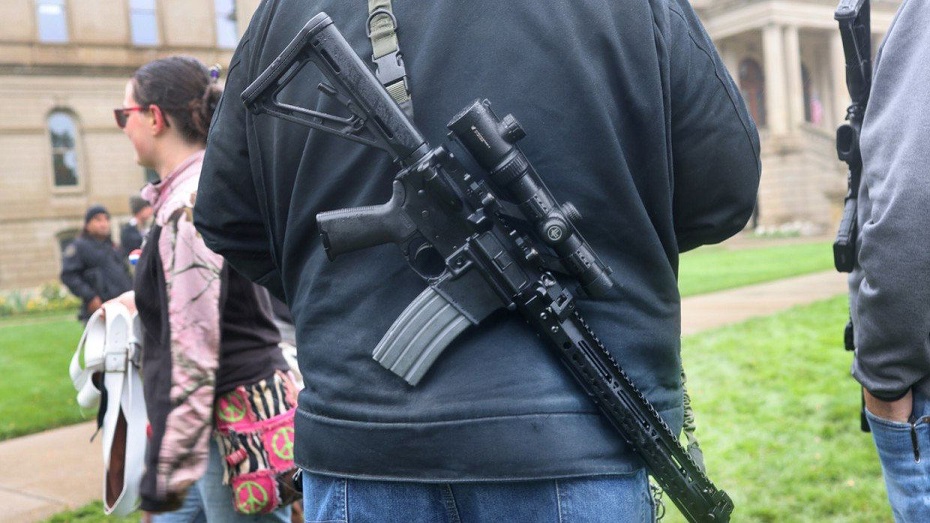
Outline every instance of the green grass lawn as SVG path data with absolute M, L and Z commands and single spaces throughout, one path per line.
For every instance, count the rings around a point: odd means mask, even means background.
M 73 312 L 48 315 L 35 315 L 19 316 L 0 320 L 0 412 L 0 440 L 79 422 L 83 420 L 68 373 L 68 366 L 83 329 L 82 324 L 76 320 Z M 89 413 L 87 419 L 91 419 L 94 413 Z
M 697 430 L 711 479 L 731 496 L 736 507 L 732 520 L 736 522 L 889 522 L 893 520 L 887 504 L 879 463 L 870 435 L 859 431 L 859 385 L 848 375 L 852 356 L 842 349 L 841 334 L 847 318 L 847 298 L 840 297 L 771 316 L 685 338 L 682 353 L 697 419 Z M 680 522 L 684 519 L 672 507 L 666 521 Z
M 826 270 L 833 269 L 832 248 L 830 242 L 817 242 L 813 243 L 794 243 L 766 247 L 733 249 L 725 245 L 703 247 L 680 255 L 679 288 L 682 296 L 689 296 L 764 282 Z
M 124 517 L 108 516 L 104 515 L 102 502 L 98 501 L 75 510 L 60 513 L 45 521 L 44 523 L 138 523 L 142 517 L 142 512 L 136 512 Z

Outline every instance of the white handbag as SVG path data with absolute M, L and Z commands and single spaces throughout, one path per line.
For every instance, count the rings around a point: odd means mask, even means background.
M 141 340 L 141 325 L 137 314 L 132 314 L 121 304 L 114 302 L 105 305 L 91 316 L 71 361 L 70 370 L 72 381 L 78 393 L 78 403 L 84 408 L 91 408 L 98 405 L 98 426 L 102 434 L 102 446 L 104 467 L 103 502 L 105 514 L 130 515 L 140 504 L 139 487 L 144 467 L 147 420 L 139 361 Z

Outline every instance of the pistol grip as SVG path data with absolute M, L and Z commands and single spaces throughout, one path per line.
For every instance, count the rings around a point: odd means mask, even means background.
M 448 301 L 431 287 L 427 287 L 405 310 L 396 320 L 373 351 L 373 358 L 380 364 L 412 385 L 416 385 L 446 347 L 462 332 L 473 323 Z
M 409 238 L 416 233 L 416 227 L 403 210 L 405 192 L 401 182 L 395 181 L 391 200 L 381 205 L 335 210 L 317 214 L 317 223 L 327 255 L 331 261 L 341 254 L 390 242 L 399 243 Z

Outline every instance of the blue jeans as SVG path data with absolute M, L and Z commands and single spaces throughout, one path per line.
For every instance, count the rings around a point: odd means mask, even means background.
M 218 447 L 215 441 L 211 439 L 208 465 L 204 476 L 189 488 L 182 507 L 176 511 L 153 514 L 152 523 L 247 523 L 290 523 L 290 507 L 282 507 L 271 513 L 253 516 L 237 513 L 233 506 L 233 493 L 229 486 L 223 484 L 223 467 Z
M 903 423 L 879 418 L 866 410 L 866 415 L 878 452 L 882 468 L 889 500 L 897 523 L 924 522 L 930 518 L 930 399 L 915 392 L 912 418 L 912 423 Z M 919 454 L 920 462 L 915 461 L 915 446 Z
M 304 516 L 306 523 L 359 523 L 370 522 L 477 523 L 505 521 L 511 523 L 550 521 L 565 523 L 592 523 L 603 522 L 650 523 L 656 520 L 646 472 L 642 470 L 629 475 L 619 476 L 499 483 L 441 483 L 437 484 L 402 482 L 368 481 L 325 476 L 303 472 Z

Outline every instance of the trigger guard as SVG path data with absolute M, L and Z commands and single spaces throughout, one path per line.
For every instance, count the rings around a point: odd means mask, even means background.
M 408 245 L 406 256 L 410 265 L 416 273 L 426 280 L 431 280 L 439 276 L 445 272 L 447 268 L 444 258 L 434 246 L 424 239 L 419 239 L 419 241 L 415 240 Z

